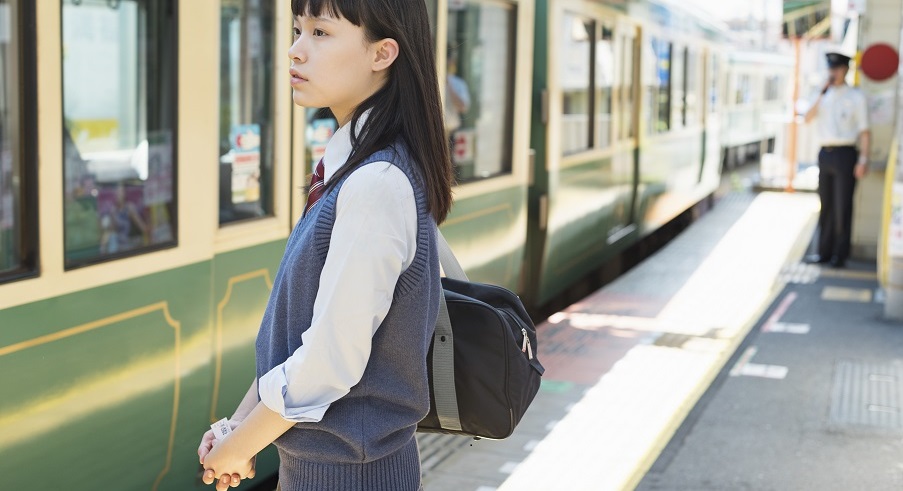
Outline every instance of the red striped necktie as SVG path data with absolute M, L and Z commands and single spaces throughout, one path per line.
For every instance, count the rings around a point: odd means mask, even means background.
M 322 158 L 317 165 L 311 178 L 311 182 L 308 194 L 307 204 L 305 210 L 305 215 L 316 203 L 322 196 L 325 190 L 324 175 L 324 166 Z

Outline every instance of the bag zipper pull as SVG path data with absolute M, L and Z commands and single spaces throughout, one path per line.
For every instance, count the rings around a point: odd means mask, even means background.
M 522 328 L 523 339 L 522 346 L 522 352 L 528 353 L 528 359 L 533 360 L 533 355 L 532 348 L 526 329 Z

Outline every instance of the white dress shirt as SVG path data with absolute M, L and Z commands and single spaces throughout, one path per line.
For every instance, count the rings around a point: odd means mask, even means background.
M 868 130 L 867 102 L 863 93 L 859 90 L 846 85 L 830 87 L 822 98 L 816 117 L 819 140 L 821 146 L 855 146 L 861 132 Z
M 347 394 L 361 379 L 370 357 L 373 336 L 388 313 L 398 278 L 413 261 L 416 252 L 417 210 L 411 183 L 402 170 L 387 162 L 376 162 L 359 169 L 348 177 L 338 195 L 335 222 L 313 309 L 312 325 L 302 336 L 302 345 L 284 362 L 261 377 L 258 384 L 261 401 L 270 409 L 292 422 L 319 422 L 331 403 Z M 324 159 L 325 183 L 345 164 L 351 153 L 350 129 L 348 123 L 338 130 L 327 145 Z M 361 127 L 366 115 L 358 121 Z

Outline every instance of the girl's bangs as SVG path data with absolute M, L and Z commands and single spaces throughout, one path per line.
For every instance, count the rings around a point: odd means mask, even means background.
M 363 1 L 359 0 L 292 0 L 292 12 L 294 16 L 323 17 L 344 18 L 355 25 L 360 25 L 360 8 Z

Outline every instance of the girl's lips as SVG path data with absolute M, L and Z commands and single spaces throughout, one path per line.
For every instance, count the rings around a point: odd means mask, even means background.
M 308 81 L 307 78 L 303 77 L 297 70 L 290 69 L 290 84 L 295 85 Z

